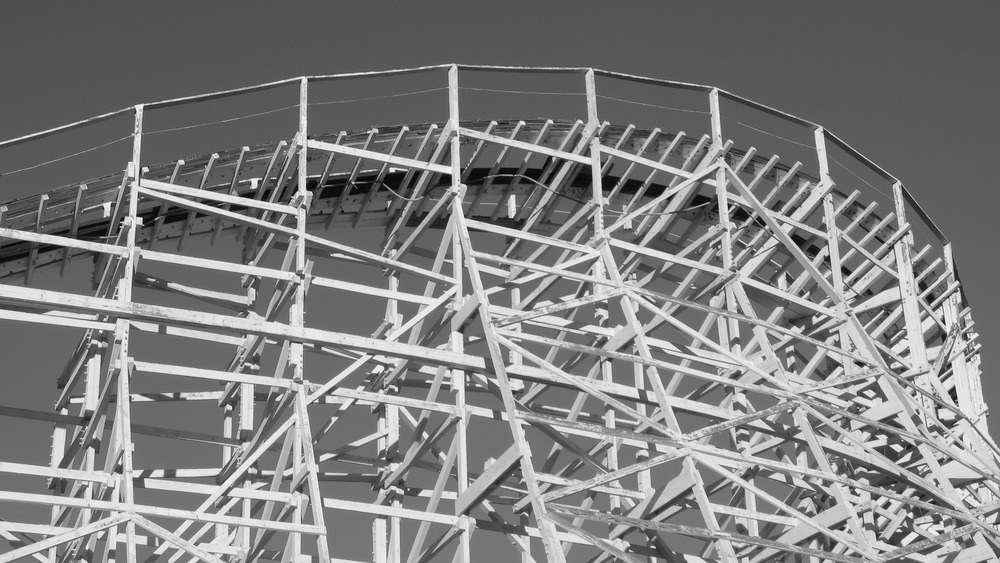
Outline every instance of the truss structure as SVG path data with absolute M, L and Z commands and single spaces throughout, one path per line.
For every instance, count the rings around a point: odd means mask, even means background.
M 155 165 L 143 159 L 144 113 L 158 107 L 215 99 L 233 92 L 134 106 L 133 152 L 123 173 L 13 201 L 0 208 L 0 314 L 7 328 L 27 325 L 73 330 L 77 342 L 62 373 L 33 373 L 56 383 L 54 411 L 30 410 L 6 394 L 0 413 L 52 431 L 51 463 L 29 463 L 7 450 L 0 465 L 0 534 L 8 545 L 0 560 L 83 561 L 332 562 L 514 561 L 749 562 L 995 561 L 1000 553 L 997 447 L 986 433 L 978 351 L 950 247 L 898 181 L 821 127 L 719 90 L 585 69 L 492 69 L 505 72 L 560 72 L 578 75 L 587 110 L 580 120 L 463 121 L 458 74 L 491 69 L 450 65 L 410 70 L 447 76 L 447 121 L 326 135 L 309 125 L 309 87 L 338 77 L 307 77 L 280 84 L 300 84 L 299 128 L 282 141 Z M 710 123 L 704 135 L 600 121 L 596 80 L 604 77 L 702 93 Z M 720 99 L 759 111 L 807 131 L 817 173 L 726 140 Z M 877 209 L 871 189 L 848 190 L 858 179 L 831 173 L 830 147 L 843 151 L 887 182 L 893 196 L 888 210 Z M 42 283 L 48 272 L 92 266 L 92 287 L 54 289 Z

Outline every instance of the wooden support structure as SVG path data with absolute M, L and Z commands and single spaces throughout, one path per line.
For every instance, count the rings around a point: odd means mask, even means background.
M 7 393 L 0 416 L 51 439 L 49 463 L 39 464 L 10 449 L 0 457 L 0 561 L 283 563 L 482 561 L 770 562 L 995 561 L 1000 555 L 1000 449 L 986 432 L 978 343 L 950 244 L 898 180 L 819 126 L 714 88 L 584 69 L 532 69 L 445 65 L 380 73 L 308 77 L 242 90 L 134 106 L 131 150 L 120 173 L 48 190 L 0 206 L 0 323 L 44 337 L 51 330 L 74 335 L 65 351 L 65 368 L 53 373 L 16 363 L 26 352 L 2 347 L 7 376 L 56 383 L 54 411 L 44 412 Z M 157 164 L 144 157 L 145 128 L 158 110 L 269 89 L 297 87 L 297 128 L 275 140 Z M 448 117 L 431 125 L 378 123 L 353 131 L 322 115 L 324 87 L 367 77 L 433 77 L 439 89 Z M 579 115 L 572 119 L 469 120 L 460 111 L 474 78 L 490 73 L 516 77 L 526 90 L 498 89 L 494 94 L 523 95 L 538 72 L 567 75 L 578 81 Z M 629 100 L 601 93 L 607 83 L 653 85 L 665 100 L 680 89 L 704 95 L 705 130 L 685 133 L 661 115 L 649 123 L 614 123 L 615 105 Z M 800 128 L 817 161 L 785 163 L 771 146 L 740 146 L 729 139 L 733 106 Z M 883 182 L 892 204 L 832 164 L 832 152 Z

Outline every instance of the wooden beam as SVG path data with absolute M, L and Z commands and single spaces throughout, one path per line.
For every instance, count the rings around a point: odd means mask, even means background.
M 486 469 L 462 494 L 456 501 L 455 508 L 456 515 L 460 516 L 466 514 L 478 506 L 481 501 L 489 495 L 492 491 L 497 486 L 516 469 L 521 457 L 520 450 L 513 444 L 501 455 L 490 463 Z
M 373 151 L 328 143 L 316 140 L 308 140 L 307 147 L 313 149 L 386 163 L 393 165 L 427 171 L 446 175 L 451 173 L 450 167 L 408 158 L 390 155 Z

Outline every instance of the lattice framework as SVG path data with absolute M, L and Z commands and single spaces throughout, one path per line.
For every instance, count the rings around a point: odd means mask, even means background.
M 899 182 L 823 128 L 716 89 L 579 69 L 587 101 L 585 121 L 470 122 L 461 120 L 459 73 L 489 70 L 451 65 L 413 71 L 447 72 L 449 117 L 445 123 L 325 135 L 309 127 L 309 84 L 340 77 L 300 78 L 299 129 L 291 140 L 142 168 L 144 112 L 216 96 L 134 106 L 133 151 L 125 173 L 0 206 L 1 318 L 80 329 L 79 343 L 59 379 L 54 413 L 5 405 L 0 414 L 55 424 L 50 466 L 0 461 L 0 472 L 37 477 L 49 493 L 1 490 L 0 502 L 53 507 L 48 521 L 0 520 L 0 533 L 10 546 L 0 563 L 30 556 L 39 561 L 347 561 L 354 521 L 371 527 L 373 561 L 761 561 L 991 561 L 998 552 L 997 447 L 986 433 L 978 353 L 950 246 Z M 595 75 L 705 92 L 711 130 L 701 138 L 600 122 Z M 811 130 L 818 177 L 726 140 L 719 99 L 740 103 Z M 832 143 L 890 182 L 894 209 L 885 214 L 835 183 L 827 153 Z M 93 293 L 36 288 L 36 272 L 94 256 Z M 187 430 L 178 415 L 150 419 L 147 411 L 190 403 L 218 413 L 214 428 Z M 191 238 L 223 238 L 235 233 L 238 251 L 224 258 L 201 256 Z M 158 447 L 192 452 L 177 465 L 144 465 Z M 180 340 L 205 349 L 205 356 L 158 358 Z M 381 243 L 343 233 L 368 226 L 384 229 Z M 363 313 L 380 321 L 374 327 L 325 317 Z M 914 224 L 941 238 L 918 247 Z

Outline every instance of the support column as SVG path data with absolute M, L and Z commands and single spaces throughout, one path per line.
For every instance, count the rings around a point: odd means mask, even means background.
M 133 455 L 134 445 L 131 432 L 130 386 L 132 373 L 130 347 L 130 321 L 119 319 L 116 326 L 115 340 L 118 344 L 117 355 L 110 360 L 117 363 L 118 381 L 116 408 L 117 441 L 120 453 L 113 450 L 108 455 L 120 456 L 121 472 L 120 476 L 121 500 L 128 505 L 135 504 L 133 482 Z M 132 303 L 133 280 L 138 258 L 136 243 L 137 230 L 142 224 L 137 214 L 138 206 L 138 185 L 141 166 L 141 146 L 143 122 L 143 105 L 136 105 L 135 112 L 132 158 L 127 169 L 128 183 L 128 209 L 124 225 L 124 242 L 128 252 L 125 265 L 118 283 L 116 299 L 124 303 Z M 130 520 L 125 524 L 126 532 L 125 552 L 127 563 L 137 563 L 135 523 Z
M 377 430 L 382 436 L 377 441 L 378 456 L 387 464 L 381 471 L 383 476 L 392 475 L 400 465 L 398 461 L 399 457 L 400 420 L 398 406 L 382 403 L 374 407 L 377 411 Z M 399 517 L 377 516 L 373 522 L 373 537 L 376 563 L 399 563 L 401 555 L 400 528 L 401 522 Z M 399 326 L 397 300 L 388 299 L 381 334 L 393 334 Z M 387 503 L 394 508 L 402 508 L 401 491 L 397 483 L 387 483 L 382 486 L 386 488 L 380 492 L 380 497 L 384 497 L 383 504 Z M 399 382 L 385 377 L 379 377 L 379 392 L 387 394 L 397 394 Z M 386 272 L 389 291 L 397 291 L 399 283 L 398 271 L 390 270 Z M 388 257 L 394 257 L 394 251 L 390 250 Z
M 912 249 L 914 242 L 912 230 L 908 230 L 904 236 L 896 244 L 894 248 L 901 295 L 903 312 L 910 352 L 911 368 L 919 370 L 923 370 L 927 368 L 926 346 L 923 335 L 920 316 L 919 295 L 914 278 L 912 259 Z M 893 194 L 899 228 L 903 228 L 906 222 L 905 200 L 902 193 L 903 185 L 897 182 L 893 186 Z
M 981 384 L 978 370 L 970 369 L 965 350 L 968 344 L 965 332 L 965 322 L 960 316 L 963 307 L 961 290 L 952 292 L 942 305 L 947 332 L 957 331 L 955 342 L 950 350 L 941 350 L 952 355 L 951 364 L 956 386 L 959 408 L 968 415 L 972 424 L 984 434 L 988 435 L 989 431 L 985 414 L 987 409 L 983 399 Z M 946 242 L 943 246 L 944 263 L 947 272 L 953 282 L 959 282 L 951 242 Z M 988 451 L 988 447 L 980 436 L 967 431 L 966 440 L 974 451 Z M 939 359 L 936 363 L 941 365 L 943 371 L 948 362 Z M 957 354 L 953 350 L 961 350 Z
M 299 103 L 299 145 L 297 173 L 297 190 L 294 200 L 296 207 L 295 273 L 297 277 L 294 298 L 290 311 L 290 324 L 297 328 L 304 328 L 305 303 L 310 267 L 306 258 L 306 230 L 312 194 L 308 190 L 308 78 L 302 77 L 300 82 Z M 295 412 L 298 437 L 296 442 L 295 471 L 305 470 L 306 499 L 310 508 L 313 524 L 325 530 L 325 522 L 318 474 L 319 470 L 313 446 L 313 436 L 306 395 L 303 343 L 295 341 L 290 344 L 289 360 L 292 365 L 294 386 L 288 390 L 296 394 Z M 330 563 L 329 547 L 326 534 L 322 533 L 316 536 L 317 555 L 320 563 Z M 301 533 L 297 533 L 293 547 L 294 563 L 298 563 L 301 552 Z M 303 503 L 295 512 L 295 520 L 300 523 L 307 506 Z
M 456 413 L 459 418 L 456 428 L 458 449 L 456 463 L 458 481 L 457 486 L 457 495 L 460 499 L 469 486 L 468 429 L 469 418 L 466 409 L 468 376 L 464 370 L 455 369 L 451 371 L 451 389 L 454 394 Z M 452 207 L 461 209 L 461 200 L 464 194 L 461 183 L 462 172 L 461 167 L 459 137 L 458 131 L 460 122 L 459 100 L 458 67 L 453 64 L 448 73 L 449 109 L 449 126 L 455 132 L 450 141 L 451 189 L 454 194 L 459 194 L 458 198 L 459 204 Z M 465 295 L 464 280 L 466 266 L 464 253 L 460 238 L 458 222 L 454 216 L 449 223 L 451 234 L 453 273 L 456 283 L 454 310 L 460 310 L 465 301 L 474 297 Z M 473 529 L 467 518 L 463 517 L 461 524 L 464 530 L 459 538 L 458 563 L 471 563 L 471 537 Z M 464 353 L 464 322 L 452 322 L 451 327 L 450 342 L 451 352 Z

